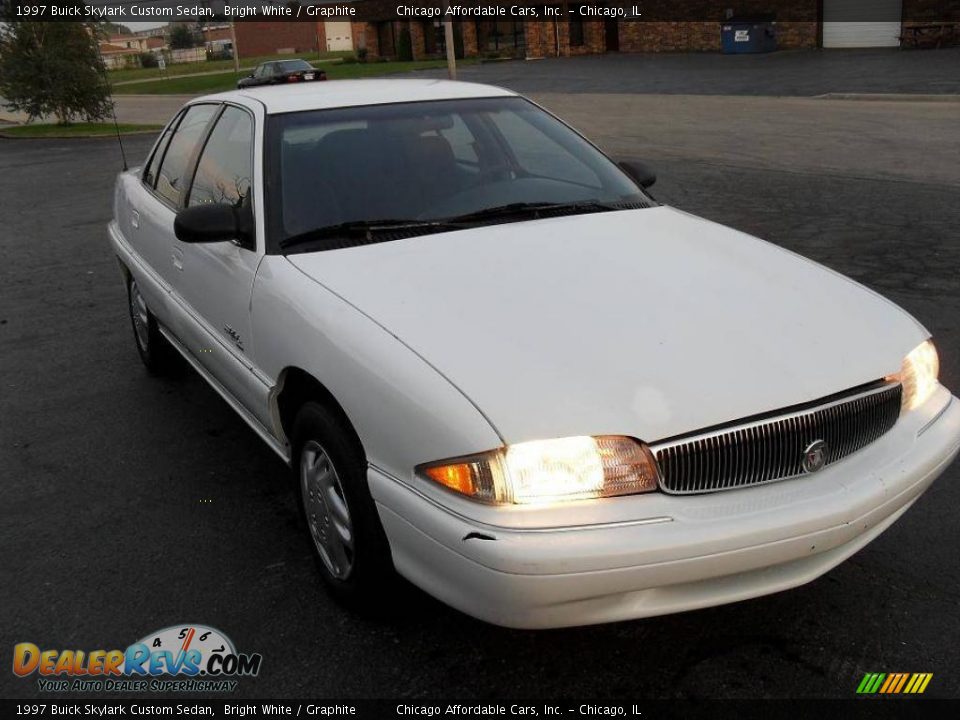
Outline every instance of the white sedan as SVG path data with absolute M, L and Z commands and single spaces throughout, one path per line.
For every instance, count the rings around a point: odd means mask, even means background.
M 299 499 L 322 579 L 341 602 L 374 608 L 398 573 L 455 608 L 498 625 L 537 628 L 597 623 L 676 612 L 754 597 L 807 583 L 857 552 L 900 517 L 955 457 L 960 446 L 960 404 L 938 381 L 938 357 L 927 331 L 906 312 L 847 278 L 766 242 L 660 204 L 646 191 L 654 176 L 639 163 L 615 163 L 564 123 L 521 96 L 500 88 L 442 81 L 372 80 L 243 90 L 194 99 L 173 118 L 141 167 L 119 175 L 109 236 L 126 281 L 136 346 L 150 372 L 164 372 L 178 351 L 297 474 Z

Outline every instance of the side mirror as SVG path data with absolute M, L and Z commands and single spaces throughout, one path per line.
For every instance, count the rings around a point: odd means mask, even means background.
M 656 181 L 657 177 L 655 172 L 643 163 L 631 160 L 626 160 L 618 163 L 619 167 L 623 170 L 642 188 L 650 188 Z
M 253 219 L 249 205 L 245 203 L 239 207 L 225 203 L 210 203 L 186 208 L 177 213 L 174 223 L 174 231 L 178 240 L 185 243 L 208 243 L 230 241 L 235 241 L 243 247 L 251 247 L 253 235 Z

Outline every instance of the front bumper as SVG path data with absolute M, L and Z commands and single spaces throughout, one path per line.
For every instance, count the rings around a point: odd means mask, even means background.
M 879 441 L 818 473 L 780 483 L 705 495 L 679 497 L 656 494 L 593 501 L 564 509 L 568 517 L 582 520 L 552 527 L 519 527 L 506 512 L 503 524 L 479 521 L 437 502 L 414 486 L 371 466 L 368 476 L 398 571 L 421 588 L 454 607 L 483 620 L 510 627 L 537 628 L 592 624 L 684 611 L 763 595 L 807 583 L 858 551 L 898 519 L 952 461 L 960 449 L 960 402 L 943 388 L 923 407 L 903 418 Z M 604 507 L 616 513 L 616 521 L 603 522 Z M 622 519 L 626 507 L 632 518 Z

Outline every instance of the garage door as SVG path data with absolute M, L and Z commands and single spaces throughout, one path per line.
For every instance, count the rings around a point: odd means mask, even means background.
M 901 0 L 823 0 L 823 48 L 879 47 L 895 47 L 899 45 L 899 37 L 901 30 Z

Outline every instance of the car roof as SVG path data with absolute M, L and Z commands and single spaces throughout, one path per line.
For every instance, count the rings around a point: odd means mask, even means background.
M 380 104 L 424 101 L 515 96 L 513 91 L 489 85 L 433 79 L 366 79 L 362 80 L 344 80 L 247 88 L 198 98 L 192 102 L 215 101 L 237 101 L 247 105 L 251 100 L 262 103 L 268 114 Z

